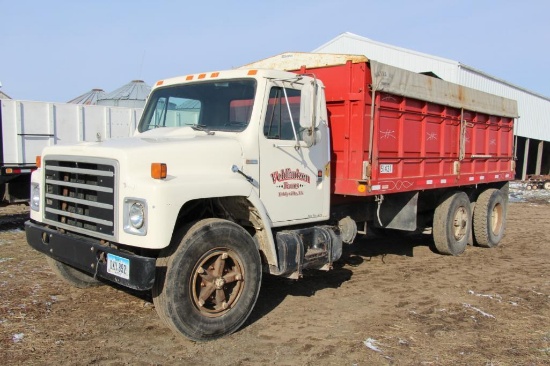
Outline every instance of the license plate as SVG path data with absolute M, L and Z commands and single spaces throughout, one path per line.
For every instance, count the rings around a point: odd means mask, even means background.
M 393 173 L 393 164 L 380 164 L 380 173 L 383 174 L 389 174 Z
M 128 259 L 109 253 L 107 253 L 107 271 L 108 273 L 125 279 L 129 279 L 130 269 L 130 263 Z

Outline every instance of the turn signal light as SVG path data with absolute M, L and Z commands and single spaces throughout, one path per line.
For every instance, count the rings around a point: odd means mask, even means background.
M 165 179 L 167 176 L 167 165 L 163 163 L 152 163 L 151 166 L 151 177 L 154 179 Z
M 39 168 L 41 167 L 41 156 L 39 155 L 40 156 L 36 156 L 35 163 L 36 167 Z

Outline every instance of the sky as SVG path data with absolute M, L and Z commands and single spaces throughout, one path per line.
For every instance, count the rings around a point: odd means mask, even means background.
M 284 52 L 296 51 L 305 52 L 312 51 L 344 32 L 349 32 L 381 42 L 457 61 L 550 98 L 550 0 L 377 0 L 331 0 L 227 1 L 209 0 L 197 1 L 87 0 L 55 1 L 0 0 L 0 90 L 14 99 L 65 102 L 98 87 L 110 92 L 135 79 L 140 79 L 151 85 L 164 78 L 202 72 L 229 69 Z

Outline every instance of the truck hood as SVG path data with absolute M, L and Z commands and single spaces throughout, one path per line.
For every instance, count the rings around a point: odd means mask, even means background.
M 240 144 L 235 138 L 219 134 L 209 135 L 205 132 L 180 127 L 178 128 L 161 128 L 136 135 L 128 138 L 114 139 L 98 142 L 91 142 L 74 145 L 59 145 L 45 148 L 43 154 L 46 159 L 50 156 L 74 156 L 75 162 L 80 157 L 103 158 L 117 160 L 123 177 L 144 178 L 150 178 L 150 169 L 151 163 L 165 163 L 168 167 L 168 180 L 179 176 L 216 175 L 217 171 L 226 174 L 230 171 L 233 164 L 242 166 L 242 148 Z

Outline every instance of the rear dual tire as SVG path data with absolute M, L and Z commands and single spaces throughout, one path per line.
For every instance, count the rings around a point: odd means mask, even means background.
M 469 197 L 463 192 L 453 192 L 446 195 L 435 210 L 433 224 L 433 237 L 436 250 L 441 254 L 458 255 L 464 252 L 471 234 L 475 245 L 490 248 L 497 246 L 503 238 L 506 225 L 507 203 L 506 197 L 501 190 L 491 188 L 484 191 L 478 196 L 472 213 Z
M 433 222 L 433 237 L 436 250 L 441 254 L 457 256 L 465 251 L 471 233 L 472 221 L 471 208 L 469 198 L 464 192 L 451 192 L 445 196 L 435 210 Z
M 504 196 L 500 190 L 496 189 L 487 189 L 480 194 L 476 202 L 473 215 L 473 233 L 474 243 L 480 246 L 489 248 L 497 246 L 503 238 L 506 224 L 506 218 L 507 204 Z

